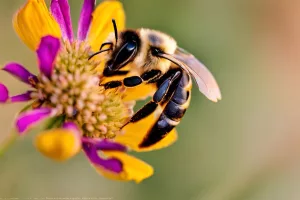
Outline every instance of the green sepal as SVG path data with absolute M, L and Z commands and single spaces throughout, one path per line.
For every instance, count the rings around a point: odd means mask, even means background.
M 56 128 L 61 127 L 63 123 L 65 120 L 65 116 L 55 116 L 57 117 L 53 117 L 46 119 L 46 120 L 42 125 L 42 129 L 45 130 L 53 129 Z

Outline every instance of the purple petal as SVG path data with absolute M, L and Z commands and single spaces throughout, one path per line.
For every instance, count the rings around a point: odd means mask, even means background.
M 52 73 L 54 65 L 54 62 L 60 48 L 60 43 L 59 39 L 52 36 L 46 36 L 41 39 L 41 42 L 37 51 L 37 56 L 38 54 L 40 72 L 47 76 L 48 77 L 50 77 Z
M 72 122 L 65 122 L 62 127 L 62 128 L 70 130 L 79 135 L 81 135 L 81 131 L 80 130 L 76 124 Z
M 51 2 L 50 9 L 52 14 L 60 26 L 62 33 L 63 39 L 68 39 L 69 41 L 73 41 L 73 31 L 71 17 L 70 11 L 70 7 L 68 1 L 69 0 L 52 0 Z
M 10 97 L 10 101 L 14 103 L 17 102 L 24 102 L 28 101 L 32 99 L 31 97 L 31 93 L 33 92 L 30 91 L 28 91 L 25 93 Z
M 100 158 L 97 152 L 97 150 L 94 146 L 90 144 L 84 143 L 83 145 L 83 149 L 91 163 L 98 167 L 102 167 L 113 172 L 118 173 L 122 172 L 123 166 L 122 168 L 122 163 L 117 159 L 113 158 L 109 159 L 104 159 Z
M 9 73 L 23 82 L 27 84 L 31 85 L 29 79 L 32 78 L 36 81 L 37 81 L 37 77 L 29 72 L 28 70 L 21 65 L 17 63 L 9 63 L 1 70 L 3 70 Z
M 82 138 L 83 143 L 90 144 L 94 146 L 97 150 L 104 150 L 102 151 L 109 150 L 120 151 L 124 152 L 127 151 L 127 147 L 121 144 L 117 143 L 107 140 L 88 138 Z
M 39 108 L 41 109 L 36 109 L 25 112 L 20 114 L 18 117 L 16 121 L 16 127 L 18 131 L 20 134 L 24 134 L 28 129 L 42 120 L 48 117 L 52 114 L 51 109 L 47 108 Z
M 78 31 L 77 36 L 79 41 L 82 41 L 86 39 L 88 31 L 89 31 L 90 26 L 92 19 L 92 14 L 94 10 L 96 2 L 95 0 L 84 0 L 84 2 L 82 8 L 78 25 Z
M 8 100 L 9 96 L 9 92 L 5 85 L 4 85 L 0 83 L 0 103 L 4 103 Z

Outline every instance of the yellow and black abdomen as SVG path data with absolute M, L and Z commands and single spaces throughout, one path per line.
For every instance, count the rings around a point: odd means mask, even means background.
M 169 91 L 173 91 L 167 93 L 165 97 L 164 108 L 161 114 L 158 119 L 149 131 L 143 141 L 139 146 L 142 148 L 149 147 L 155 144 L 164 138 L 173 128 L 177 126 L 184 115 L 189 104 L 191 96 L 191 76 L 184 71 L 180 70 L 181 75 L 177 82 L 172 85 Z M 175 72 L 170 72 L 173 73 Z

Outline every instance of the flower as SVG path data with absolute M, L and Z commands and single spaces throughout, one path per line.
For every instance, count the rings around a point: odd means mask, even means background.
M 77 39 L 74 39 L 70 13 L 70 8 L 67 0 L 52 0 L 50 6 L 50 13 L 48 10 L 44 1 L 45 0 L 28 0 L 27 4 L 15 15 L 13 22 L 15 30 L 23 42 L 29 47 L 34 50 L 38 49 L 38 45 L 41 38 L 48 35 L 61 38 L 63 45 L 68 44 L 73 44 L 73 46 L 84 43 L 88 49 L 90 47 L 93 52 L 97 51 L 108 35 L 114 31 L 114 30 L 110 20 L 115 19 L 119 31 L 123 30 L 125 26 L 125 14 L 121 3 L 116 0 L 105 0 L 95 8 L 95 0 L 84 0 L 83 5 L 78 24 Z M 177 134 L 175 130 L 170 133 L 162 140 L 158 143 L 148 148 L 141 149 L 138 145 L 143 139 L 154 122 L 158 117 L 153 114 L 138 123 L 132 124 L 125 127 L 124 131 L 127 134 L 120 134 L 116 136 L 115 140 L 122 143 L 136 151 L 148 151 L 165 147 L 175 142 L 177 138 Z M 152 94 L 155 88 L 150 84 L 142 84 L 140 87 L 126 88 L 126 94 L 123 98 L 123 101 L 130 101 L 144 98 Z M 101 66 L 98 66 L 97 72 L 101 73 Z M 103 83 L 111 79 L 101 79 Z M 129 77 L 134 74 L 128 74 Z
M 123 5 L 118 1 L 105 1 L 95 8 L 95 0 L 84 0 L 78 27 L 77 39 L 74 38 L 70 14 L 70 8 L 67 0 L 52 0 L 49 13 L 44 0 L 28 0 L 24 7 L 19 10 L 13 20 L 15 30 L 23 42 L 37 53 L 39 74 L 33 74 L 20 64 L 13 62 L 4 66 L 3 70 L 7 72 L 29 86 L 28 90 L 21 94 L 11 96 L 6 86 L 0 82 L 0 103 L 31 102 L 29 107 L 19 114 L 15 123 L 15 127 L 20 135 L 24 135 L 33 127 L 39 124 L 45 124 L 44 131 L 36 136 L 35 145 L 42 154 L 57 161 L 63 161 L 69 159 L 75 155 L 82 149 L 90 162 L 98 172 L 109 178 L 127 181 L 132 180 L 139 182 L 153 174 L 153 167 L 127 154 L 128 146 L 113 140 L 118 135 L 123 135 L 120 130 L 121 126 L 127 121 L 132 114 L 133 103 L 124 101 L 124 90 L 112 91 L 106 91 L 99 87 L 99 75 L 96 69 L 99 65 L 99 61 L 87 59 L 92 52 L 97 50 L 108 35 L 114 29 L 110 25 L 112 18 L 116 19 L 119 30 L 125 27 Z
M 89 48 L 85 47 L 84 43 L 78 44 L 70 44 L 66 43 L 61 47 L 59 39 L 49 36 L 45 36 L 41 40 L 37 53 L 40 75 L 34 75 L 18 63 L 9 63 L 2 69 L 32 87 L 22 94 L 10 97 L 6 88 L 3 84 L 1 85 L 3 97 L 1 102 L 22 102 L 32 100 L 32 104 L 33 110 L 22 113 L 17 119 L 16 126 L 20 134 L 24 134 L 30 127 L 43 119 L 51 117 L 59 117 L 58 124 L 65 121 L 74 121 L 83 128 L 83 132 L 86 136 L 103 138 L 114 138 L 115 134 L 128 119 L 132 111 L 129 103 L 123 103 L 120 95 L 114 93 L 101 90 L 99 86 L 99 77 L 95 69 L 99 63 L 89 60 Z
M 50 6 L 50 13 L 43 0 L 29 0 L 16 14 L 13 21 L 14 27 L 21 40 L 31 49 L 35 51 L 38 59 L 39 74 L 35 75 L 30 72 L 20 64 L 12 62 L 6 65 L 3 70 L 9 73 L 28 85 L 30 89 L 21 94 L 11 96 L 6 86 L 0 83 L 0 103 L 11 103 L 31 101 L 30 106 L 18 115 L 15 125 L 18 132 L 22 135 L 26 134 L 31 128 L 39 124 L 45 124 L 44 131 L 36 136 L 35 145 L 42 154 L 57 161 L 64 161 L 76 155 L 80 150 L 84 151 L 88 159 L 97 171 L 108 178 L 127 181 L 132 180 L 139 182 L 153 174 L 153 167 L 127 154 L 129 149 L 137 151 L 148 151 L 165 147 L 173 143 L 178 138 L 175 129 L 158 143 L 146 149 L 140 149 L 138 145 L 143 139 L 157 117 L 153 114 L 138 122 L 127 126 L 121 131 L 119 130 L 127 121 L 132 114 L 133 101 L 150 94 L 153 89 L 145 85 L 140 88 L 126 89 L 126 93 L 123 87 L 116 91 L 106 91 L 99 87 L 101 71 L 99 64 L 102 60 L 88 59 L 89 55 L 98 50 L 109 33 L 114 31 L 110 21 L 115 18 L 119 31 L 125 27 L 125 17 L 122 5 L 119 1 L 113 0 L 104 1 L 95 8 L 95 0 L 84 0 L 78 25 L 77 38 L 74 37 L 70 13 L 70 8 L 67 0 L 52 0 Z
M 133 103 L 122 102 L 122 91 L 114 92 L 103 91 L 99 86 L 99 77 L 94 69 L 99 63 L 87 60 L 90 50 L 83 45 L 68 44 L 62 45 L 59 39 L 52 36 L 45 36 L 41 40 L 37 53 L 40 74 L 36 75 L 31 73 L 21 65 L 17 63 L 9 63 L 2 69 L 9 73 L 28 85 L 30 89 L 21 94 L 10 96 L 7 87 L 0 83 L 0 98 L 2 103 L 11 103 L 31 101 L 31 109 L 25 111 L 18 115 L 15 124 L 17 130 L 20 135 L 26 134 L 29 129 L 43 121 L 47 121 L 45 131 L 37 135 L 35 142 L 37 149 L 46 156 L 59 161 L 63 161 L 69 159 L 78 153 L 83 148 L 89 160 L 96 169 L 107 177 L 124 180 L 134 180 L 138 182 L 149 176 L 153 173 L 153 169 L 149 165 L 126 154 L 128 147 L 110 140 L 120 133 L 120 128 L 128 120 L 132 113 Z M 131 169 L 137 165 L 132 163 L 138 163 L 138 168 L 134 170 Z M 80 53 L 75 56 L 74 50 Z M 99 150 L 104 155 L 98 155 Z M 139 171 L 145 172 L 142 175 Z
M 105 0 L 95 9 L 95 0 L 84 0 L 78 24 L 77 39 L 74 38 L 70 11 L 70 7 L 67 0 L 51 0 L 50 11 L 48 9 L 44 1 L 45 0 L 27 0 L 27 3 L 15 14 L 13 21 L 13 26 L 21 40 L 30 48 L 33 50 L 37 49 L 42 37 L 49 35 L 59 38 L 61 38 L 65 41 L 76 42 L 86 41 L 91 46 L 94 51 L 97 51 L 110 32 L 113 32 L 113 28 L 111 25 L 111 20 L 115 19 L 119 30 L 124 29 L 125 23 L 125 16 L 122 5 L 118 0 Z

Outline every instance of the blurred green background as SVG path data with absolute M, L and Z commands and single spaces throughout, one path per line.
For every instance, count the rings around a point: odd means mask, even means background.
M 140 184 L 110 181 L 96 174 L 82 154 L 65 163 L 56 163 L 40 155 L 32 145 L 32 136 L 25 137 L 17 141 L 0 159 L 0 199 L 11 198 L 27 199 L 66 198 L 97 198 L 121 200 L 243 200 L 300 200 L 300 132 L 299 125 L 300 113 L 299 104 L 300 96 L 298 87 L 300 80 L 299 72 L 300 22 L 299 5 L 296 1 L 240 0 L 187 0 L 183 1 L 163 0 L 125 0 L 124 5 L 127 15 L 127 26 L 131 28 L 145 27 L 160 30 L 173 36 L 180 46 L 188 50 L 205 63 L 215 76 L 221 88 L 223 99 L 217 104 L 210 102 L 194 88 L 191 106 L 178 128 L 179 140 L 172 146 L 162 150 L 136 155 L 152 165 L 155 169 L 155 175 Z M 26 0 L 1 0 L 0 5 L 0 62 L 17 61 L 30 68 L 32 72 L 37 72 L 35 56 L 18 38 L 14 32 L 11 23 L 13 15 Z M 8 137 L 14 115 L 23 105 L 0 105 L 0 142 Z M 0 80 L 8 85 L 13 95 L 23 90 L 25 86 L 3 72 L 0 72 Z M 77 22 L 82 0 L 70 0 L 74 26 Z

